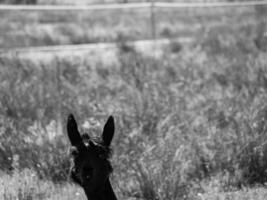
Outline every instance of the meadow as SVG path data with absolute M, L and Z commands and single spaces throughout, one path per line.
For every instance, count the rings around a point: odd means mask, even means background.
M 113 145 L 112 164 L 114 168 L 111 181 L 119 199 L 166 200 L 184 199 L 189 200 L 215 199 L 252 200 L 266 200 L 267 192 L 265 188 L 267 161 L 266 131 L 267 109 L 267 54 L 257 47 L 254 40 L 260 25 L 256 9 L 246 8 L 235 10 L 213 9 L 196 12 L 188 10 L 172 14 L 164 10 L 158 14 L 158 36 L 180 37 L 179 28 L 197 40 L 188 46 L 173 43 L 165 47 L 161 56 L 148 56 L 127 45 L 120 45 L 113 63 L 90 59 L 90 55 L 61 57 L 36 62 L 35 58 L 24 58 L 15 54 L 10 56 L 1 54 L 0 62 L 0 195 L 3 200 L 62 199 L 86 199 L 80 188 L 72 184 L 68 177 L 69 161 L 69 143 L 65 132 L 66 117 L 71 112 L 75 114 L 82 130 L 93 135 L 99 134 L 108 115 L 114 114 L 116 129 Z M 37 30 L 42 26 L 41 19 L 45 17 L 50 27 L 52 22 L 56 28 L 65 20 L 67 31 L 75 33 L 80 28 L 84 34 L 90 31 L 90 14 L 82 13 L 49 13 L 18 13 L 14 14 L 1 12 L 1 20 L 5 20 L 0 31 L 14 33 L 21 31 L 23 40 L 13 37 L 14 43 L 1 35 L 2 46 L 8 48 L 12 47 L 63 44 L 56 39 L 54 43 L 49 43 L 37 35 L 34 41 L 23 35 L 26 27 L 35 24 Z M 149 30 L 142 22 L 138 23 L 134 20 L 135 15 L 120 18 L 121 29 L 125 30 L 126 38 L 133 34 L 133 39 L 151 37 Z M 95 24 L 100 23 L 110 41 L 118 36 L 112 36 L 114 30 L 111 21 L 115 18 L 96 15 Z M 49 38 L 60 37 L 53 29 Z M 139 28 L 147 34 L 135 34 Z M 71 28 L 67 26 L 70 21 L 76 28 Z M 67 41 L 75 40 L 72 34 Z M 133 20 L 134 27 L 128 20 Z M 122 16 L 113 13 L 117 18 Z M 101 36 L 97 42 L 105 38 Z
M 106 42 L 132 41 L 149 39 L 153 39 L 150 8 L 141 8 L 139 9 L 126 10 L 80 11 L 17 11 L 13 12 L 7 11 L 0 11 L 0 31 L 1 35 L 0 44 L 1 48 L 14 48 L 36 46 L 78 44 Z M 211 8 L 165 9 L 159 8 L 155 10 L 154 18 L 155 22 L 155 34 L 157 38 L 181 38 L 185 37 L 194 38 L 203 38 L 210 31 L 216 30 L 222 32 L 237 32 L 241 29 L 248 29 L 242 31 L 242 33 L 253 34 L 248 32 L 255 30 L 258 19 L 257 14 L 253 7 L 243 7 L 238 9 L 234 8 Z M 267 21 L 265 17 L 263 20 Z

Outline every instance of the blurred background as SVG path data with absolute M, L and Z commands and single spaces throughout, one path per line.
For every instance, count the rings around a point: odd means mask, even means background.
M 69 147 L 65 128 L 67 115 L 73 112 L 79 123 L 81 131 L 96 136 L 101 133 L 104 122 L 110 114 L 115 116 L 116 133 L 113 143 L 113 155 L 111 161 L 114 168 L 111 182 L 119 199 L 134 200 L 175 200 L 246 199 L 261 200 L 266 199 L 267 192 L 264 187 L 267 180 L 267 123 L 267 1 L 186 1 L 178 0 L 159 2 L 155 1 L 121 0 L 81 0 L 77 1 L 63 0 L 0 0 L 0 200 L 33 200 L 86 199 L 82 190 L 68 179 L 68 172 L 70 164 L 68 151 Z

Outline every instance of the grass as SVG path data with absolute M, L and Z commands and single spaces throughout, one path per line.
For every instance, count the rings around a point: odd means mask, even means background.
M 5 174 L 1 176 L 1 180 L 0 181 L 1 187 L 0 191 L 1 195 L 1 199 L 6 200 L 16 200 L 14 199 L 23 200 L 31 200 L 36 199 L 40 200 L 49 199 L 49 200 L 64 199 L 68 200 L 75 199 L 85 199 L 85 195 L 83 193 L 80 188 L 75 187 L 74 185 L 68 184 L 56 185 L 52 182 L 39 179 L 35 171 L 27 169 L 20 172 L 15 170 L 12 175 Z
M 1 18 L 0 22 L 1 38 L 0 43 L 2 48 L 9 48 L 35 46 L 73 44 L 95 43 L 100 42 L 115 42 L 122 38 L 129 40 L 152 39 L 151 28 L 151 20 L 150 11 L 146 9 L 140 9 L 138 10 L 102 11 L 40 11 L 15 11 L 17 12 L 1 11 L 0 14 Z M 253 29 L 257 23 L 256 13 L 253 7 L 241 7 L 238 11 L 233 8 L 227 9 L 219 8 L 207 9 L 184 9 L 186 10 L 177 9 L 172 12 L 167 9 L 157 9 L 155 14 L 156 28 L 156 34 L 158 38 L 173 38 L 186 37 L 201 38 L 209 31 L 215 27 L 220 27 L 225 30 L 230 28 L 236 31 L 243 28 Z
M 149 38 L 150 31 L 149 28 L 149 15 L 146 11 L 141 9 L 140 11 L 134 12 L 121 11 L 119 15 L 116 11 L 96 11 L 88 12 L 84 11 L 76 12 L 74 11 L 70 12 L 60 11 L 26 12 L 18 12 L 14 13 L 10 12 L 1 12 L 1 23 L 2 37 L 3 39 L 1 45 L 3 48 L 36 46 L 49 45 L 72 44 L 77 44 L 101 42 L 114 42 L 122 35 L 131 40 L 143 38 Z M 136 27 L 135 23 L 136 21 L 140 21 Z
M 231 192 L 225 193 L 214 193 L 214 190 L 212 193 L 204 195 L 199 195 L 201 200 L 202 199 L 212 200 L 215 199 L 225 199 L 238 200 L 242 199 L 246 200 L 257 199 L 264 199 L 267 197 L 266 190 L 265 188 L 255 188 L 251 189 L 244 189 L 240 191 Z
M 84 199 L 82 191 L 69 183 L 67 175 L 69 166 L 68 151 L 69 145 L 65 131 L 65 122 L 68 113 L 73 112 L 80 123 L 82 131 L 95 135 L 100 133 L 104 122 L 109 114 L 114 114 L 116 123 L 116 131 L 113 146 L 114 151 L 112 159 L 114 170 L 111 179 L 119 199 L 142 199 L 146 200 L 177 199 L 199 200 L 206 199 L 267 199 L 265 190 L 267 159 L 266 133 L 267 105 L 267 60 L 265 53 L 258 50 L 253 41 L 257 27 L 257 23 L 242 23 L 238 14 L 229 26 L 208 28 L 202 36 L 192 45 L 185 47 L 178 44 L 172 44 L 165 49 L 161 57 L 146 56 L 121 43 L 115 61 L 106 65 L 101 62 L 93 61 L 88 57 L 77 57 L 55 58 L 51 61 L 36 62 L 32 59 L 24 59 L 15 55 L 10 57 L 0 56 L 0 155 L 1 183 L 0 196 L 6 199 Z M 72 14 L 65 18 L 59 14 L 58 19 L 72 21 Z M 235 27 L 230 26 L 237 23 L 240 19 L 240 26 Z M 55 17 L 50 17 L 50 24 Z M 205 22 L 209 18 L 203 18 Z
M 119 64 L 106 66 L 91 63 L 87 60 L 55 60 L 49 64 L 34 65 L 30 61 L 11 59 L 2 59 L 1 78 L 1 116 L 2 120 L 1 149 L 7 157 L 2 169 L 7 172 L 11 169 L 16 169 L 15 160 L 20 170 L 30 168 L 37 172 L 38 177 L 63 184 L 67 179 L 68 160 L 66 136 L 57 131 L 57 123 L 64 125 L 64 117 L 70 112 L 75 112 L 85 131 L 89 124 L 91 135 L 101 132 L 101 125 L 109 113 L 115 114 L 117 124 L 113 161 L 114 169 L 113 182 L 120 197 L 141 197 L 145 199 L 176 199 L 182 197 L 189 199 L 196 198 L 200 195 L 211 195 L 212 191 L 230 191 L 265 181 L 265 149 L 266 83 L 266 58 L 259 52 L 249 52 L 246 57 L 239 55 L 243 49 L 235 49 L 235 58 L 223 48 L 215 48 L 225 50 L 224 54 L 209 51 L 206 44 L 207 52 L 197 49 L 184 49 L 174 56 L 155 61 L 151 58 L 145 57 L 134 51 L 118 54 Z M 58 78 L 55 74 L 58 67 L 61 72 Z M 204 182 L 209 182 L 212 186 L 206 187 Z M 234 195 L 237 193 L 231 193 L 224 196 Z M 60 80 L 60 87 L 58 88 L 58 79 Z M 58 115 L 63 118 L 58 121 Z

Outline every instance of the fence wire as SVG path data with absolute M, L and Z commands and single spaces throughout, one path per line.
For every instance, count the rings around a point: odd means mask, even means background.
M 142 3 L 138 3 L 116 4 L 102 4 L 82 5 L 0 5 L 0 10 L 34 10 L 38 11 L 45 10 L 74 10 L 72 11 L 79 10 L 101 10 L 124 9 L 130 9 L 145 8 L 149 8 L 152 6 L 156 8 L 186 8 L 209 7 L 235 7 L 248 6 L 267 5 L 267 0 L 262 0 L 264 1 L 253 1 L 231 2 L 224 2 L 226 1 L 218 2 L 207 2 L 203 3 L 199 2 L 190 2 L 192 3 L 185 2 L 181 2 L 177 3 L 173 2 L 160 2 Z
M 49 11 L 65 11 L 69 10 L 76 11 L 81 10 L 86 11 L 86 10 L 90 11 L 105 10 L 128 9 L 149 8 L 151 12 L 155 12 L 156 7 L 157 8 L 175 9 L 188 8 L 223 7 L 230 7 L 253 6 L 262 6 L 267 5 L 267 0 L 261 1 L 253 1 L 231 2 L 207 2 L 203 3 L 199 2 L 190 2 L 192 3 L 184 2 L 175 3 L 165 2 L 155 2 L 153 1 L 145 3 L 136 3 L 118 4 L 84 5 L 47 5 L 0 5 L 0 11 Z M 18 53 L 23 52 L 32 52 L 36 51 L 41 52 L 47 52 L 81 50 L 89 50 L 95 48 L 117 48 L 116 43 L 98 43 L 94 44 L 67 45 L 44 46 L 38 47 L 13 48 L 7 49 L 0 49 L 0 54 L 14 52 Z M 143 40 L 131 42 L 127 42 L 127 44 L 135 46 L 142 46 L 151 44 L 154 42 L 163 42 L 169 39 L 165 38 L 159 40 L 154 37 L 153 36 L 154 40 Z M 185 43 L 192 42 L 192 39 L 188 38 L 180 38 L 181 43 Z

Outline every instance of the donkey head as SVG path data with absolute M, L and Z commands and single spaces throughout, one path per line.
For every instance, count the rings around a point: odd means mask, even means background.
M 70 175 L 74 182 L 78 184 L 83 187 L 87 194 L 93 194 L 100 191 L 108 179 L 112 169 L 109 159 L 111 153 L 110 144 L 114 134 L 114 120 L 112 116 L 109 117 L 103 129 L 101 137 L 96 138 L 92 138 L 85 134 L 81 136 L 78 130 L 78 127 L 74 117 L 71 113 L 68 118 L 67 124 L 67 128 L 68 136 L 72 146 L 71 150 L 72 158 L 72 166 L 70 171 Z

